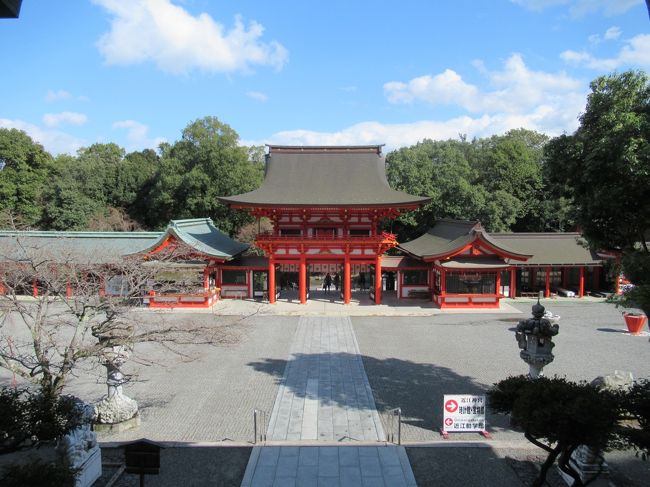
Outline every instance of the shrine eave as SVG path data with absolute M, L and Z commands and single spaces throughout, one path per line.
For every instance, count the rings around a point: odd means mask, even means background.
M 411 202 L 389 203 L 370 203 L 348 204 L 326 203 L 321 204 L 313 203 L 281 203 L 271 204 L 253 203 L 235 202 L 229 203 L 226 198 L 218 198 L 229 204 L 230 208 L 239 209 L 279 210 L 286 210 L 291 211 L 307 209 L 326 210 L 337 211 L 341 209 L 369 210 L 382 209 L 410 210 L 417 209 L 430 201 L 430 197 Z
M 483 229 L 480 223 L 447 219 L 441 219 L 434 226 L 421 236 L 411 241 L 399 245 L 400 249 L 408 254 L 428 262 L 454 257 L 475 247 L 491 252 L 503 258 L 507 258 L 516 261 L 528 261 L 533 255 L 516 250 L 504 243 L 493 238 Z
M 334 147 L 314 146 L 310 147 L 278 146 L 269 146 L 269 152 L 267 156 L 265 177 L 260 187 L 247 193 L 220 197 L 219 200 L 228 205 L 241 208 L 262 207 L 395 207 L 407 205 L 425 205 L 431 198 L 412 195 L 391 188 L 387 180 L 385 170 L 385 159 L 381 153 L 381 146 L 348 146 Z

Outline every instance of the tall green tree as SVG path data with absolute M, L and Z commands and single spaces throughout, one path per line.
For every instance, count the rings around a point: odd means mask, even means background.
M 46 181 L 52 160 L 51 155 L 39 144 L 34 142 L 25 132 L 15 129 L 0 128 L 0 212 L 10 213 L 21 226 L 37 226 L 41 223 L 43 208 L 43 188 Z
M 161 146 L 161 153 L 160 167 L 147 199 L 148 217 L 146 222 L 149 227 L 158 228 L 162 227 L 171 219 L 202 217 L 211 217 L 222 231 L 233 234 L 244 224 L 252 220 L 250 216 L 242 212 L 232 212 L 216 198 L 220 196 L 228 196 L 253 190 L 261 184 L 264 165 L 255 159 L 259 158 L 258 151 L 239 145 L 239 136 L 231 127 L 214 117 L 206 117 L 190 123 L 183 131 L 181 139 L 173 144 L 165 144 Z
M 406 214 L 399 218 L 395 230 L 401 240 L 408 240 L 421 234 L 439 218 L 477 219 L 485 206 L 485 192 L 482 187 L 475 185 L 476 171 L 470 166 L 468 152 L 472 150 L 472 146 L 463 140 L 434 141 L 427 139 L 412 146 L 399 149 L 387 155 L 387 177 L 392 187 L 416 195 L 431 197 L 431 202 L 421 210 Z
M 94 218 L 109 214 L 109 207 L 116 205 L 115 194 L 120 192 L 116 177 L 119 166 L 122 162 L 125 154 L 122 148 L 113 143 L 95 144 L 79 150 L 76 156 L 62 155 L 55 159 L 52 182 L 46 192 L 47 200 L 44 222 L 47 228 L 58 230 L 78 230 L 91 229 Z
M 145 221 L 147 210 L 143 203 L 145 197 L 148 193 L 159 167 L 159 159 L 156 153 L 150 149 L 126 154 L 123 148 L 113 143 L 97 143 L 79 150 L 76 156 L 62 155 L 56 158 L 53 165 L 53 178 L 46 191 L 46 199 L 44 225 L 51 229 L 62 230 L 125 230 L 140 227 L 139 222 Z
M 535 230 L 534 215 L 539 212 L 539 204 L 542 199 L 543 177 L 542 179 L 543 149 L 548 139 L 547 135 L 524 129 L 510 130 L 505 134 L 475 141 L 476 149 L 474 153 L 476 159 L 475 166 L 478 172 L 478 181 L 490 195 L 486 226 L 495 230 L 516 230 L 525 231 Z
M 451 218 L 481 221 L 489 231 L 526 230 L 547 230 L 539 227 L 542 221 L 546 226 L 547 208 L 543 206 L 543 148 L 549 138 L 543 134 L 518 128 L 503 135 L 468 142 L 463 136 L 458 140 L 437 141 L 425 140 L 413 146 L 400 149 L 387 155 L 387 177 L 392 187 L 417 195 L 432 197 L 431 203 L 421 210 L 402 217 L 398 220 L 398 232 L 401 239 L 415 237 L 440 218 Z
M 628 71 L 599 77 L 592 82 L 585 112 L 580 118 L 580 126 L 573 135 L 565 135 L 553 140 L 547 150 L 548 170 L 558 187 L 563 187 L 567 196 L 573 200 L 576 210 L 576 219 L 593 248 L 618 251 L 624 254 L 623 263 L 626 272 L 635 277 L 637 299 L 646 313 L 650 315 L 650 276 L 635 272 L 650 255 L 647 242 L 650 237 L 650 79 L 647 73 L 640 71 Z

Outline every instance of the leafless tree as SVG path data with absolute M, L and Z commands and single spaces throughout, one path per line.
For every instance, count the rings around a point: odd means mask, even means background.
M 189 254 L 189 248 L 169 247 L 152 256 L 134 255 L 124 257 L 99 241 L 92 247 L 81 248 L 73 238 L 39 238 L 37 233 L 14 232 L 0 238 L 0 366 L 20 378 L 38 385 L 44 394 L 60 395 L 71 374 L 85 361 L 94 360 L 109 368 L 121 365 L 112 363 L 119 355 L 116 350 L 131 350 L 136 343 L 153 341 L 164 344 L 220 343 L 235 340 L 237 336 L 226 328 L 214 326 L 173 325 L 161 320 L 151 323 L 135 321 L 134 307 L 141 305 L 157 276 L 171 264 Z

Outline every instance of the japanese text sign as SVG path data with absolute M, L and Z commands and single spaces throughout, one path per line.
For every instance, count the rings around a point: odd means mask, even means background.
M 485 396 L 465 395 L 444 395 L 443 404 L 443 426 L 442 428 L 444 432 L 483 432 L 486 428 L 485 415 L 486 403 Z

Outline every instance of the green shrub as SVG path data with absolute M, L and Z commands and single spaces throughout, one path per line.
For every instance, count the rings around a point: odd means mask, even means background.
M 39 460 L 25 464 L 15 464 L 5 467 L 0 479 L 2 487 L 68 487 L 74 486 L 76 471 L 60 464 L 43 462 Z
M 0 454 L 14 451 L 31 444 L 55 440 L 80 426 L 83 422 L 83 413 L 79 405 L 79 400 L 71 396 L 62 396 L 52 397 L 27 389 L 3 386 L 0 390 L 0 444 Z

